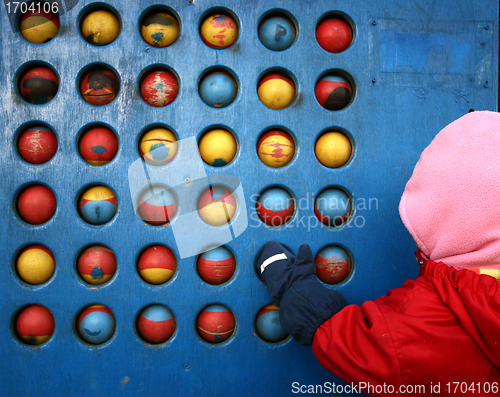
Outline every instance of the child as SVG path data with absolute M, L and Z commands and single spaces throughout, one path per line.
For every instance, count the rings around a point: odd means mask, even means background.
M 341 294 L 322 285 L 316 277 L 312 252 L 307 244 L 302 245 L 295 257 L 276 242 L 269 242 L 258 252 L 256 264 L 274 303 L 280 307 L 280 321 L 283 328 L 301 344 L 311 346 L 320 364 L 347 382 L 356 385 L 362 382 L 371 386 L 370 395 L 405 394 L 405 385 L 420 386 L 419 395 L 446 395 L 457 394 L 478 396 L 498 394 L 500 387 L 500 113 L 482 111 L 467 114 L 444 128 L 423 152 L 405 189 L 399 207 L 401 218 L 419 248 L 416 254 L 420 267 L 420 276 L 415 280 L 406 281 L 401 288 L 390 290 L 387 295 L 360 305 L 348 305 Z

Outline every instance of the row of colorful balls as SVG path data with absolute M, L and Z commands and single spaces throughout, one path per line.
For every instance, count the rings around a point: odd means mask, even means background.
M 176 219 L 178 204 L 176 195 L 169 187 L 159 184 L 144 186 L 136 199 L 136 215 L 139 219 L 152 226 L 164 226 L 171 222 L 183 221 L 182 215 Z M 38 183 L 34 183 L 21 188 L 15 196 L 13 206 L 19 218 L 26 224 L 34 226 L 45 224 L 51 220 L 56 213 L 57 201 L 55 194 L 48 186 Z M 251 199 L 261 223 L 253 226 L 265 225 L 269 227 L 284 226 L 292 220 L 297 210 L 296 200 L 287 189 L 275 186 L 267 188 Z M 197 207 L 192 209 L 197 212 L 202 221 L 211 226 L 225 226 L 233 220 L 238 210 L 238 200 L 230 189 L 221 185 L 213 185 L 206 188 L 197 198 Z M 88 224 L 98 226 L 108 223 L 114 218 L 118 208 L 118 200 L 113 190 L 103 185 L 93 185 L 84 189 L 77 197 L 77 210 L 82 220 Z M 340 187 L 326 187 L 314 199 L 312 211 L 318 220 L 316 227 L 321 223 L 328 227 L 340 227 L 351 219 L 353 212 L 353 199 Z M 302 198 L 300 210 L 306 210 Z M 305 197 L 305 204 L 309 205 L 309 198 Z
M 54 68 L 44 62 L 34 61 L 22 66 L 17 73 L 17 89 L 22 99 L 32 104 L 40 105 L 51 101 L 59 91 L 59 77 Z M 120 92 L 120 79 L 116 71 L 108 64 L 92 64 L 81 71 L 78 80 L 78 90 L 82 98 L 88 103 L 94 106 L 105 106 L 114 101 Z M 138 82 L 139 94 L 144 102 L 153 107 L 166 107 L 177 99 L 180 87 L 178 74 L 167 65 L 153 65 L 141 72 Z M 233 103 L 237 96 L 239 89 L 238 79 L 233 71 L 218 66 L 211 68 L 203 73 L 198 84 L 198 92 L 204 103 L 213 108 L 223 108 Z M 282 68 L 271 68 L 260 76 L 257 85 L 257 94 L 259 99 L 267 108 L 278 110 L 289 107 L 297 97 L 297 83 L 290 73 Z M 325 109 L 334 111 L 343 109 L 350 104 L 353 98 L 353 79 L 346 72 L 338 70 L 330 70 L 320 76 L 315 84 L 315 95 L 318 102 Z
M 40 345 L 49 341 L 55 330 L 55 320 L 49 309 L 39 304 L 33 304 L 24 307 L 14 316 L 12 330 L 17 340 L 28 345 Z M 114 315 L 108 307 L 100 304 L 87 305 L 75 318 L 74 327 L 78 336 L 84 343 L 95 346 L 104 344 L 112 338 L 116 330 L 116 320 Z M 161 304 L 152 304 L 142 309 L 136 318 L 134 328 L 140 338 L 146 343 L 156 345 L 165 343 L 173 337 L 177 328 L 176 318 L 169 308 Z M 195 325 L 198 336 L 206 342 L 213 344 L 221 343 L 229 339 L 236 330 L 237 322 L 233 312 L 224 305 L 215 303 L 208 305 L 201 309 L 195 320 Z M 283 343 L 288 337 L 281 327 L 279 320 L 279 308 L 271 304 L 264 307 L 257 313 L 254 324 L 257 335 L 267 343 Z
M 47 125 L 34 122 L 23 126 L 15 135 L 15 145 L 18 153 L 25 162 L 35 165 L 45 164 L 54 157 L 58 148 L 58 139 L 53 130 Z M 115 158 L 119 148 L 119 140 L 116 133 L 106 124 L 94 123 L 83 128 L 78 135 L 77 145 L 80 156 L 90 165 L 99 166 L 107 164 Z M 179 145 L 176 133 L 162 125 L 154 125 L 146 128 L 140 135 L 138 139 L 138 153 L 149 165 L 160 166 L 168 164 L 175 159 Z M 211 127 L 200 135 L 198 142 L 199 154 L 205 163 L 215 167 L 220 167 L 231 163 L 236 157 L 239 147 L 235 134 L 227 129 L 219 127 Z M 266 130 L 261 134 L 257 142 L 256 151 L 259 158 L 265 165 L 274 168 L 284 167 L 292 161 L 296 153 L 296 141 L 290 132 L 283 128 L 274 127 Z M 320 134 L 315 143 L 314 150 L 316 157 L 321 164 L 329 168 L 340 168 L 347 164 L 353 155 L 353 145 L 351 139 L 346 134 L 338 129 L 329 129 Z
M 83 39 L 93 46 L 105 46 L 115 41 L 119 36 L 122 26 L 122 22 L 117 11 L 111 7 L 100 4 L 88 6 L 80 15 L 78 26 Z M 155 6 L 144 11 L 140 17 L 138 29 L 143 40 L 152 47 L 163 48 L 170 46 L 178 39 L 181 29 L 179 16 L 171 9 L 164 6 Z M 39 6 L 21 7 L 19 18 L 19 29 L 23 37 L 29 42 L 36 44 L 43 44 L 51 41 L 59 31 L 60 24 L 58 12 L 46 2 L 37 2 Z M 240 30 L 239 21 L 235 14 L 229 10 L 220 8 L 208 12 L 200 19 L 199 34 L 204 44 L 213 49 L 225 49 L 234 45 L 238 39 Z M 274 51 L 283 51 L 292 46 L 297 39 L 298 25 L 290 14 L 282 10 L 272 10 L 261 17 L 258 27 L 257 34 L 260 41 L 267 49 Z M 341 53 L 351 46 L 354 36 L 354 24 L 345 14 L 338 12 L 331 12 L 321 18 L 317 24 L 315 34 L 317 42 L 321 48 L 330 53 Z
M 93 244 L 82 249 L 77 255 L 75 263 L 76 271 L 83 282 L 90 286 L 99 286 L 104 285 L 111 281 L 117 272 L 118 263 L 114 252 L 109 248 L 100 244 Z M 17 275 L 23 282 L 32 286 L 45 284 L 54 276 L 56 268 L 56 260 L 50 249 L 40 244 L 32 244 L 20 250 L 14 261 L 14 269 Z M 137 257 L 136 266 L 139 276 L 147 283 L 153 285 L 162 285 L 172 280 L 177 270 L 177 258 L 170 248 L 159 244 L 153 244 L 143 249 Z M 221 285 L 231 280 L 235 275 L 237 263 L 234 253 L 225 246 L 219 246 L 200 254 L 196 260 L 196 267 L 199 277 L 205 282 L 211 285 Z M 326 284 L 338 284 L 346 280 L 352 272 L 352 260 L 350 254 L 343 248 L 337 245 L 328 245 L 320 250 L 315 257 L 316 272 L 319 279 Z

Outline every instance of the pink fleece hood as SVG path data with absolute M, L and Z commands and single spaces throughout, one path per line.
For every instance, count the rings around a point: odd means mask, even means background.
M 479 267 L 484 268 L 500 268 L 500 113 L 479 111 L 470 113 L 451 123 L 440 132 L 423 152 L 404 191 L 399 208 L 403 222 L 419 247 L 428 258 L 459 268 Z

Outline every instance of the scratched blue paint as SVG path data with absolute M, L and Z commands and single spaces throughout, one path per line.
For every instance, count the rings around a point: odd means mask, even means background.
M 223 196 L 225 192 L 224 189 L 215 187 L 217 188 L 213 188 L 212 191 L 211 196 L 214 198 L 212 199 L 218 200 Z
M 170 149 L 171 148 L 164 145 L 164 144 L 160 142 L 161 143 L 156 143 L 152 145 L 151 144 L 150 153 L 151 155 L 155 161 L 162 161 L 167 159 L 169 155 Z
M 104 147 L 99 145 L 100 146 L 95 146 L 91 147 L 91 149 L 94 153 L 99 154 L 105 153 L 108 150 Z
M 163 32 L 157 32 L 151 35 L 153 42 L 154 45 L 159 47 L 160 45 L 160 43 L 164 36 Z
M 96 280 L 101 279 L 104 277 L 104 273 L 102 269 L 99 267 L 94 267 L 92 270 L 91 275 L 92 279 Z
M 219 167 L 227 165 L 227 162 L 220 158 L 218 158 L 213 161 L 212 165 L 216 167 Z

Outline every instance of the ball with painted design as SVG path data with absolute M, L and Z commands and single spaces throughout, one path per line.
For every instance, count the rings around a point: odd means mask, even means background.
M 177 97 L 179 90 L 179 84 L 177 78 L 170 72 L 162 70 L 164 71 L 157 71 L 149 72 L 142 80 L 140 86 L 140 93 L 143 100 L 149 105 L 155 107 L 163 107 L 172 103 Z
M 97 46 L 102 46 L 107 45 L 115 41 L 119 34 L 121 29 L 120 21 L 116 15 L 112 12 L 104 10 L 96 10 L 86 15 L 81 24 L 81 33 L 84 39 L 90 44 Z
M 207 132 L 203 134 L 198 143 L 200 154 L 204 162 L 210 165 L 217 167 L 225 166 L 231 162 L 236 155 L 237 149 L 237 142 L 233 134 L 227 130 L 218 128 Z
M 203 101 L 208 105 L 215 108 L 220 108 L 225 107 L 231 104 L 237 96 L 238 88 L 236 81 L 232 76 L 224 72 L 213 72 L 204 76 L 199 86 L 199 94 Z
M 346 107 L 352 101 L 352 89 L 350 83 L 345 79 L 339 76 L 333 74 L 329 74 L 320 78 L 316 84 L 315 91 L 316 98 L 321 106 L 328 110 L 340 110 Z
M 177 154 L 178 146 L 177 138 L 175 134 L 167 128 L 158 127 L 150 130 L 141 136 L 139 144 L 139 151 L 141 156 L 148 164 L 155 165 L 163 165 L 167 164 L 173 160 Z
M 317 218 L 324 224 L 328 226 L 340 226 L 348 221 L 352 211 L 352 200 L 343 190 L 336 188 L 329 188 L 322 191 L 316 198 L 314 204 L 314 212 Z
M 137 269 L 141 278 L 149 284 L 158 285 L 163 284 L 171 280 L 176 271 L 177 265 L 177 259 L 171 249 L 163 245 L 156 244 L 146 248 L 146 249 L 141 252 L 137 260 Z
M 39 225 L 49 221 L 55 213 L 57 206 L 57 201 L 54 192 L 47 186 L 39 184 L 35 184 L 27 187 L 20 193 L 17 199 L 17 211 L 22 220 L 29 224 L 35 225 Z
M 164 48 L 174 43 L 178 38 L 180 31 L 180 27 L 176 18 L 170 14 L 165 12 L 152 12 L 142 19 L 141 24 L 141 35 L 145 42 L 154 47 L 160 48 Z
M 320 250 L 315 258 L 315 265 L 318 278 L 323 282 L 327 284 L 337 284 L 345 280 L 349 275 L 351 271 L 351 259 L 348 253 L 343 248 L 334 245 L 330 245 Z
M 226 15 L 216 14 L 207 17 L 202 23 L 200 29 L 200 34 L 203 41 L 209 47 L 216 49 L 222 49 L 227 48 L 234 44 L 238 37 L 238 27 L 236 21 L 232 18 Z
M 46 12 L 42 9 L 38 10 L 39 9 L 28 11 L 21 16 L 20 23 L 20 30 L 21 34 L 28 42 L 36 44 L 42 44 L 50 42 L 57 34 L 60 27 L 60 23 L 58 15 L 56 13 Z
M 220 304 L 212 304 L 205 307 L 199 314 L 196 320 L 198 335 L 206 341 L 212 343 L 220 343 L 229 339 L 234 332 L 235 328 L 235 317 L 231 310 L 225 306 Z
M 86 222 L 92 225 L 102 225 L 110 221 L 116 213 L 118 205 L 118 201 L 114 192 L 106 186 L 98 185 L 87 189 L 80 197 L 78 205 L 80 215 Z
M 58 141 L 56 135 L 50 128 L 43 125 L 32 125 L 24 130 L 20 135 L 17 142 L 18 153 L 19 153 L 23 160 L 31 164 L 37 165 L 45 163 L 52 159 L 55 154 L 56 154 L 58 146 Z
M 26 306 L 19 314 L 15 322 L 15 330 L 17 335 L 20 339 L 23 342 L 30 345 L 39 345 L 48 341 L 53 334 L 55 327 L 55 321 L 51 312 L 44 306 L 37 304 Z
M 162 185 L 154 185 L 146 188 L 141 192 L 137 207 L 137 215 L 140 219 L 149 224 L 155 226 L 160 226 L 165 225 L 173 219 L 177 211 L 177 200 L 173 192 L 168 188 Z
M 198 257 L 197 266 L 198 273 L 204 282 L 214 285 L 219 285 L 228 281 L 233 276 L 236 269 L 236 263 L 234 255 L 230 250 L 223 246 L 219 246 L 203 253 Z
M 318 160 L 324 166 L 331 168 L 338 168 L 344 166 L 350 159 L 352 155 L 352 145 L 350 139 L 343 133 L 336 131 L 329 131 L 321 135 L 317 140 L 315 144 L 315 153 Z
M 265 47 L 273 51 L 282 51 L 290 47 L 294 43 L 296 36 L 295 26 L 286 18 L 280 16 L 276 16 L 265 19 L 259 26 L 258 33 L 259 39 Z
M 269 304 L 260 310 L 256 317 L 255 323 L 255 327 L 256 331 L 260 338 L 268 342 L 273 343 L 279 343 L 284 341 L 289 335 L 282 329 L 279 319 L 279 308 L 273 304 Z
M 261 161 L 268 166 L 275 168 L 280 168 L 288 164 L 293 159 L 295 152 L 295 144 L 293 138 L 286 132 L 279 130 L 271 130 L 261 135 L 257 144 L 257 149 L 258 155 Z
M 115 331 L 116 327 L 116 321 L 114 316 L 110 309 L 103 305 L 95 304 L 96 305 L 91 305 L 85 308 L 78 316 L 76 327 L 81 338 L 86 342 L 90 344 L 97 345 L 105 343 L 111 338 Z
M 277 187 L 273 187 L 267 189 L 260 194 L 256 204 L 256 210 L 259 217 L 266 225 L 275 227 L 284 225 L 290 221 L 295 211 L 295 202 L 291 194 L 285 189 Z
M 116 257 L 113 251 L 107 247 L 102 245 L 94 245 L 85 249 L 78 258 L 77 265 L 77 269 L 80 276 L 86 283 L 93 285 L 102 285 L 110 281 L 116 273 L 117 267 L 117 262 Z
M 202 220 L 206 223 L 212 226 L 222 226 L 227 224 L 231 221 L 235 214 L 237 209 L 237 201 L 232 192 L 224 186 L 212 186 L 201 195 L 198 201 L 198 212 Z
M 120 89 L 120 83 L 117 75 L 112 70 L 104 68 L 97 68 L 85 74 L 80 83 L 80 92 L 84 100 L 90 104 L 96 106 L 104 106 L 114 101 L 118 94 Z
M 351 44 L 353 36 L 350 26 L 345 22 L 339 19 L 333 18 L 328 18 L 319 24 L 316 29 L 316 39 L 319 45 L 326 51 L 333 53 L 339 53 L 345 51 Z
M 159 344 L 165 342 L 172 337 L 176 329 L 176 319 L 171 310 L 164 306 L 159 304 L 153 304 L 142 310 L 138 317 L 136 324 L 138 334 L 147 342 L 154 344 Z
M 295 85 L 292 79 L 284 74 L 280 73 L 270 73 L 259 80 L 257 92 L 259 99 L 266 107 L 277 110 L 286 108 L 292 103 L 295 97 L 296 93 Z
M 38 105 L 47 103 L 53 99 L 58 92 L 59 84 L 59 79 L 54 70 L 46 66 L 36 66 L 25 71 L 19 81 L 19 91 L 23 99 L 30 103 Z
M 113 160 L 117 153 L 119 144 L 117 136 L 110 128 L 104 127 L 94 127 L 84 132 L 80 138 L 79 143 L 79 151 L 83 159 L 91 165 L 104 165 Z
M 22 250 L 16 260 L 16 270 L 19 277 L 25 282 L 32 285 L 40 285 L 46 283 L 54 274 L 56 263 L 53 253 L 46 247 L 39 244 L 35 244 L 27 247 Z

